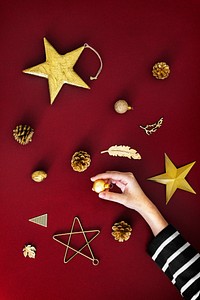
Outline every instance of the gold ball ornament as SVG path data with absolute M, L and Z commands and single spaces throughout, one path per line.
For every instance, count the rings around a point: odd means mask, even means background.
M 115 223 L 112 227 L 113 233 L 112 231 L 112 236 L 114 236 L 114 239 L 118 241 L 118 242 L 122 242 L 126 241 L 130 238 L 132 230 L 131 226 L 124 221 L 120 221 L 122 222 Z
M 99 193 L 105 190 L 110 188 L 110 184 L 106 183 L 104 180 L 100 179 L 96 180 L 93 184 L 92 190 L 97 193 Z
M 22 145 L 25 145 L 32 141 L 32 139 L 34 132 L 33 128 L 32 128 L 28 125 L 18 125 L 13 131 L 13 135 L 15 140 Z
M 127 111 L 132 109 L 131 105 L 130 107 L 129 104 L 124 100 L 119 100 L 115 102 L 114 107 L 115 111 L 120 114 L 123 114 L 127 112 Z
M 33 181 L 37 182 L 41 182 L 45 179 L 47 178 L 47 173 L 45 171 L 39 170 L 37 171 L 36 171 L 32 173 L 32 177 Z
M 165 79 L 169 76 L 170 72 L 170 70 L 169 65 L 168 65 L 164 62 L 160 62 L 156 63 L 153 67 L 152 72 L 153 76 L 157 79 L 163 79 L 161 80 Z
M 71 160 L 71 165 L 74 171 L 81 172 L 85 171 L 90 165 L 91 161 L 91 158 L 89 154 L 85 151 L 82 151 L 82 150 L 74 153 Z

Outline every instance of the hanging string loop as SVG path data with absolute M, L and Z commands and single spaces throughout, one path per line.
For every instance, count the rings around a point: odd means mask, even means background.
M 91 50 L 96 54 L 99 59 L 100 62 L 100 66 L 95 76 L 90 76 L 90 80 L 95 80 L 97 79 L 99 75 L 102 70 L 103 66 L 103 63 L 101 57 L 97 51 L 89 45 L 86 43 L 84 45 L 85 48 L 89 48 Z

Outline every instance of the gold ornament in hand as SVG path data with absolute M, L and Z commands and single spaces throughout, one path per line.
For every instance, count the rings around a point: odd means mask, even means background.
M 93 187 L 92 190 L 97 193 L 99 193 L 105 190 L 110 188 L 110 184 L 105 182 L 103 179 L 99 179 L 97 180 L 93 183 Z

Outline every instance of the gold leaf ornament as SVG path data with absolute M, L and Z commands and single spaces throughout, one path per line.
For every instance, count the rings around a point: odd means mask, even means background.
M 30 245 L 25 245 L 23 249 L 23 253 L 24 257 L 35 258 L 36 252 L 36 248 L 33 246 L 29 244 Z
M 138 150 L 133 149 L 129 146 L 119 145 L 120 146 L 116 145 L 115 146 L 111 146 L 108 150 L 102 151 L 100 152 L 103 153 L 107 153 L 112 156 L 126 157 L 130 159 L 141 159 L 141 155 L 136 151 Z

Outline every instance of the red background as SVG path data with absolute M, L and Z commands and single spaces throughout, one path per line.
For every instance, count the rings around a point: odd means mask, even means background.
M 199 176 L 200 172 L 199 157 L 199 133 L 200 7 L 199 1 L 172 0 L 96 1 L 40 1 L 7 1 L 1 4 L 0 16 L 1 24 L 0 36 L 1 40 L 1 111 L 0 144 L 1 184 L 0 192 L 1 202 L 0 219 L 1 223 L 0 256 L 0 297 L 5 300 L 42 299 L 54 300 L 101 299 L 129 300 L 182 299 L 179 293 L 146 253 L 147 246 L 152 237 L 149 227 L 137 213 L 117 204 L 105 202 L 98 197 L 91 189 L 90 177 L 107 170 L 132 171 L 145 191 L 165 216 L 196 248 L 200 250 L 199 229 Z M 99 60 L 92 51 L 85 49 L 76 65 L 75 70 L 91 88 L 90 90 L 64 85 L 53 105 L 50 105 L 47 79 L 24 74 L 22 70 L 45 61 L 43 37 L 46 37 L 59 53 L 64 54 L 87 43 L 96 49 L 103 58 L 104 68 L 97 81 L 90 81 L 89 76 L 95 74 L 99 66 Z M 74 216 L 79 216 L 85 230 L 100 229 L 101 233 L 91 244 L 95 257 L 101 261 L 96 267 L 88 260 L 78 254 L 68 265 L 63 263 L 65 247 L 52 240 L 53 233 L 69 232 Z M 198 195 L 179 190 L 178 189 L 166 207 L 165 200 L 165 186 L 145 179 L 165 172 L 164 153 L 168 155 L 177 167 L 197 161 L 186 178 Z M 126 145 L 138 150 L 142 157 L 140 161 L 131 160 L 99 153 L 115 144 Z M 133 228 L 131 239 L 124 243 L 117 243 L 110 234 L 113 222 L 124 220 L 131 224 Z M 35 130 L 32 143 L 26 146 L 19 145 L 12 137 L 12 130 L 19 124 L 30 124 Z M 73 153 L 79 150 L 89 151 L 93 163 L 83 174 L 72 170 L 70 163 Z M 167 80 L 160 81 L 155 79 L 151 73 L 152 66 L 159 61 L 165 61 L 170 65 L 171 73 Z M 135 109 L 123 115 L 117 114 L 113 108 L 114 101 L 123 98 Z M 164 120 L 163 126 L 151 136 L 147 136 L 139 126 L 153 123 L 163 116 Z M 36 259 L 23 258 L 22 248 L 28 243 L 35 245 L 37 249 Z M 48 228 L 32 224 L 28 219 L 48 212 Z M 44 169 L 48 174 L 48 178 L 42 183 L 32 182 L 31 173 L 38 169 Z

